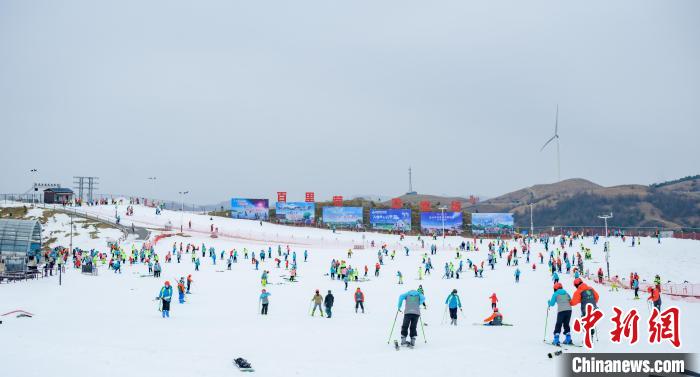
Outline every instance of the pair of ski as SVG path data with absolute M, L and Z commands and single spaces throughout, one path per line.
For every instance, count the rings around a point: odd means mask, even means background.
M 543 341 L 544 343 L 561 349 L 554 352 L 550 352 L 546 355 L 551 359 L 555 356 L 559 356 L 563 354 L 563 351 L 568 351 L 568 347 L 574 347 L 581 348 L 584 346 L 575 344 L 564 344 L 556 345 L 552 343 L 547 341 Z
M 400 345 L 399 341 L 398 340 L 394 340 L 394 346 L 397 352 L 398 351 L 399 351 L 402 346 L 406 348 L 412 349 L 415 347 L 412 345 L 409 344 L 411 343 L 408 343 L 404 345 Z

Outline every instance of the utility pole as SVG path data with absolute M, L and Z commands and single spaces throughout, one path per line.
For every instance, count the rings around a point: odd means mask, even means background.
M 605 237 L 608 238 L 608 227 L 607 220 L 614 217 L 612 212 L 608 215 L 601 215 L 597 218 L 604 219 L 605 223 Z
M 530 237 L 534 237 L 534 233 L 533 214 L 533 203 L 531 203 L 529 204 L 530 210 Z

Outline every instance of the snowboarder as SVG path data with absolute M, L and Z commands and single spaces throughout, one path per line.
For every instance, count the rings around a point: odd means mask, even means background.
M 411 347 L 415 346 L 415 339 L 417 335 L 417 326 L 420 316 L 420 305 L 424 303 L 425 299 L 424 295 L 416 290 L 411 290 L 399 296 L 398 305 L 398 311 L 401 312 L 401 308 L 405 300 L 404 315 L 401 330 L 401 345 L 407 345 Z M 409 334 L 410 329 L 410 342 L 406 342 L 406 338 Z
M 448 307 L 450 315 L 451 321 L 450 325 L 457 325 L 457 309 L 462 310 L 461 300 L 457 294 L 457 290 L 453 289 L 449 296 L 447 298 L 445 303 Z
M 564 290 L 561 283 L 557 282 L 553 287 L 554 292 L 548 302 L 548 308 L 557 305 L 557 319 L 554 332 L 554 336 L 552 344 L 556 346 L 560 346 L 560 333 L 563 327 L 565 337 L 564 344 L 572 344 L 570 332 L 570 320 L 572 311 L 570 302 L 572 297 Z

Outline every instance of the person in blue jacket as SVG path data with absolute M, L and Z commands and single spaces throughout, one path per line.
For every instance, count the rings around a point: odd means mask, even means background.
M 262 288 L 262 292 L 260 296 L 259 300 L 261 303 L 262 308 L 261 311 L 261 315 L 268 315 L 269 297 L 272 294 L 263 289 Z
M 170 303 L 172 298 L 173 290 L 171 286 L 169 281 L 165 281 L 164 285 L 161 289 L 157 298 L 155 299 L 161 299 L 162 303 L 162 307 L 161 309 L 163 318 L 169 318 Z
M 416 290 L 411 290 L 399 296 L 398 305 L 398 311 L 401 312 L 401 308 L 405 300 L 404 315 L 401 330 L 401 345 L 407 345 L 411 347 L 415 346 L 415 339 L 417 335 L 417 326 L 420 316 L 420 307 L 425 301 L 425 296 Z M 406 342 L 406 338 L 409 334 L 409 328 L 410 330 L 410 342 Z
M 457 290 L 453 289 L 451 293 L 447 298 L 445 303 L 448 307 L 450 314 L 451 321 L 450 325 L 457 325 L 457 309 L 462 310 L 461 300 L 457 294 Z
M 552 277 L 552 279 L 553 283 L 557 283 L 559 281 L 559 277 L 556 271 L 553 270 Z
M 514 275 L 515 275 L 515 282 L 518 283 L 519 281 L 520 276 L 521 272 L 519 268 L 516 268 Z
M 560 333 L 563 327 L 565 337 L 564 344 L 572 344 L 572 341 L 570 333 L 570 321 L 572 312 L 572 308 L 570 303 L 571 297 L 563 288 L 562 283 L 556 282 L 553 286 L 554 291 L 548 303 L 548 308 L 557 305 L 557 320 L 555 325 L 554 336 L 552 344 L 558 346 L 560 345 Z

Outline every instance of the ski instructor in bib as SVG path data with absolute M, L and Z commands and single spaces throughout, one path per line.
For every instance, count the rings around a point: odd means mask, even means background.
M 398 306 L 398 310 L 400 313 L 403 302 L 405 302 L 403 321 L 401 329 L 401 345 L 408 345 L 412 347 L 415 346 L 415 339 L 417 335 L 417 326 L 420 315 L 420 306 L 425 302 L 425 296 L 416 290 L 411 290 L 399 296 Z M 410 329 L 410 342 L 406 342 L 406 338 L 409 334 L 409 327 Z

